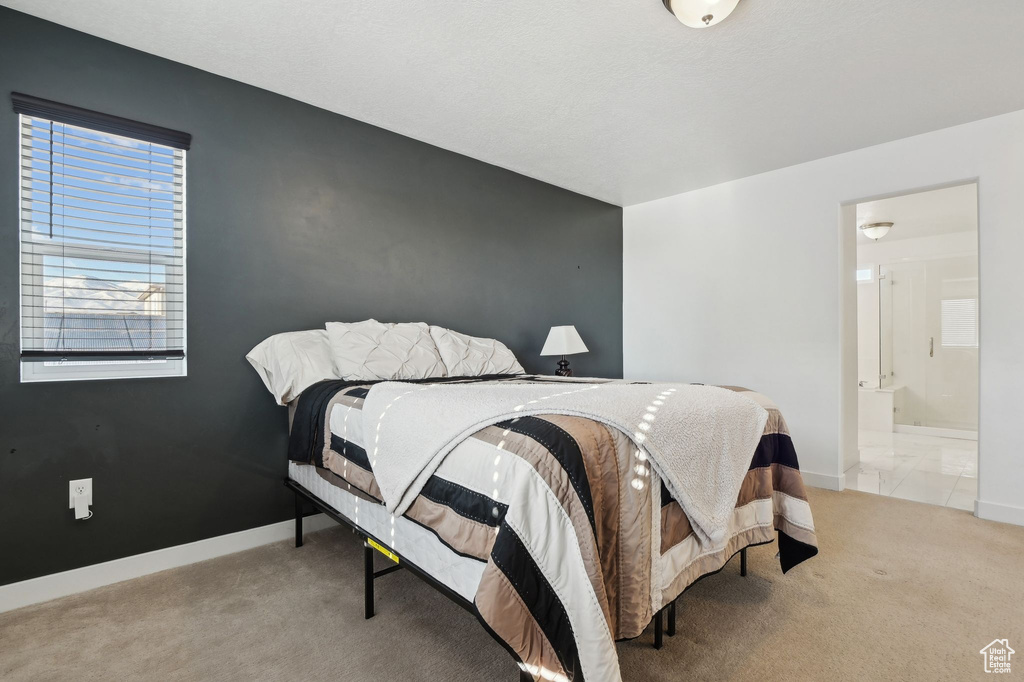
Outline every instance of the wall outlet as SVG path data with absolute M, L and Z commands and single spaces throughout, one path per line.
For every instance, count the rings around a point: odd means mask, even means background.
M 92 478 L 73 480 L 69 482 L 69 508 L 74 510 L 75 504 L 75 497 L 83 495 L 86 496 L 86 501 L 87 505 L 91 506 L 93 502 L 92 489 Z

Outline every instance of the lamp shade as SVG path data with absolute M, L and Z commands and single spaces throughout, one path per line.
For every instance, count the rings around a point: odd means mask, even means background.
M 540 354 L 542 356 L 567 355 L 589 352 L 587 347 L 573 325 L 551 327 L 550 331 Z

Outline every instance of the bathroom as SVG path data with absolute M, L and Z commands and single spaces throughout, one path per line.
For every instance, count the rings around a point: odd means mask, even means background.
M 857 204 L 857 235 L 858 461 L 846 470 L 847 488 L 972 511 L 977 494 L 977 453 L 979 333 L 978 226 L 977 184 L 967 184 Z

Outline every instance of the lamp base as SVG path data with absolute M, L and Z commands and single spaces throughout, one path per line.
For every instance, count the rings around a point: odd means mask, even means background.
M 556 376 L 571 377 L 573 376 L 573 371 L 569 367 L 569 361 L 565 359 L 565 356 L 562 356 L 562 358 L 558 363 L 558 368 L 555 373 Z

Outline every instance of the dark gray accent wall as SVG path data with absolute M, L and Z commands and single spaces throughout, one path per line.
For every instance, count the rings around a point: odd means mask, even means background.
M 0 8 L 0 379 L 0 584 L 11 582 L 285 520 L 291 516 L 291 499 L 280 482 L 286 471 L 286 418 L 243 357 L 261 339 L 278 332 L 321 327 L 328 320 L 424 321 L 506 341 L 530 371 L 550 371 L 555 359 L 537 357 L 549 326 L 575 323 L 592 353 L 572 358 L 578 375 L 622 376 L 621 209 L 538 181 L 249 86 Z M 187 158 L 188 378 L 19 384 L 17 119 L 8 102 L 12 90 L 192 133 L 193 143 Z M 94 478 L 94 518 L 76 522 L 66 504 L 69 479 Z

